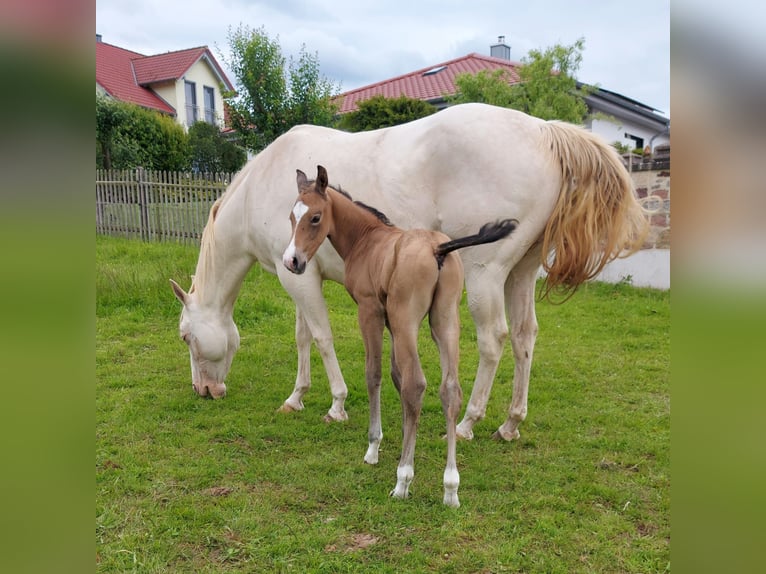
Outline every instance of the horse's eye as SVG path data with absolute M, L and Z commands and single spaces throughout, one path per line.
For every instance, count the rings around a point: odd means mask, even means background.
M 315 225 L 319 223 L 321 219 L 321 214 L 315 214 L 311 219 L 311 224 L 313 224 Z

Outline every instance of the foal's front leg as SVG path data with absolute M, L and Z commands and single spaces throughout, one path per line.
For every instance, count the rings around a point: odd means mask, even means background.
M 384 311 L 377 302 L 371 302 L 359 301 L 358 316 L 359 323 L 365 348 L 365 375 L 368 393 L 369 412 L 368 448 L 363 460 L 369 464 L 377 464 L 379 448 L 383 435 L 382 430 L 380 404 L 381 378 L 381 367 L 384 321 Z

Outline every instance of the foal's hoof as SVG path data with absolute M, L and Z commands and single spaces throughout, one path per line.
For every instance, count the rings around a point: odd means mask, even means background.
M 493 432 L 492 438 L 496 440 L 503 440 L 509 442 L 516 440 L 520 438 L 520 434 L 518 430 L 509 433 L 509 432 L 498 429 L 494 434 Z
M 449 493 L 445 492 L 443 499 L 443 504 L 448 507 L 453 508 L 459 508 L 460 504 L 457 493 Z

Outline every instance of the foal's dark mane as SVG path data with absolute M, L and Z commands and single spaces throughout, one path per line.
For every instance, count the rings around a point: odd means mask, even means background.
M 341 186 L 336 187 L 332 185 L 327 186 L 344 196 L 355 204 L 375 215 L 381 222 L 388 226 L 394 226 L 394 225 L 385 214 L 375 208 L 360 201 L 355 201 L 349 193 L 341 189 Z M 314 183 L 315 179 L 308 182 L 310 183 Z

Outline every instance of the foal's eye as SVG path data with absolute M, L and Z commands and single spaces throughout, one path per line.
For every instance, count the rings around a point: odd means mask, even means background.
M 310 221 L 310 223 L 315 225 L 319 223 L 321 219 L 321 214 L 317 214 L 313 215 Z

